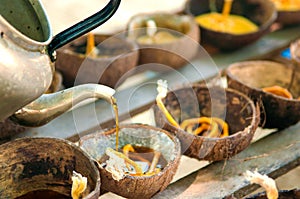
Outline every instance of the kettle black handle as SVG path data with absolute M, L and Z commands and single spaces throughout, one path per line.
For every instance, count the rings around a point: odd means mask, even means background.
M 121 2 L 121 0 L 110 0 L 110 1 L 103 9 L 91 16 L 76 24 L 56 35 L 48 46 L 48 52 L 50 57 L 52 61 L 55 61 L 55 58 L 54 51 L 59 48 L 70 42 L 87 33 L 96 28 L 104 23 L 114 15 L 114 14 L 118 8 Z

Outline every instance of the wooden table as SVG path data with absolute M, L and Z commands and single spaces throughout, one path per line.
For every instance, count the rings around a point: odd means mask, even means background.
M 252 192 L 258 188 L 258 186 L 253 184 L 251 185 L 244 178 L 243 173 L 247 170 L 253 171 L 257 169 L 260 173 L 265 174 L 275 179 L 276 178 L 299 165 L 300 165 L 300 124 L 299 124 L 280 132 L 276 132 L 268 136 L 263 139 L 251 144 L 247 149 L 230 159 L 226 161 L 217 162 L 209 165 L 190 175 L 172 184 L 164 191 L 154 198 L 199 198 L 203 199 L 220 198 L 233 194 L 238 198 L 240 198 Z
M 275 178 L 300 165 L 300 123 L 282 131 L 274 133 L 254 143 L 242 152 L 229 160 L 213 163 L 173 183 L 164 191 L 154 198 L 221 198 L 233 194 L 236 196 L 241 197 L 251 192 L 258 187 L 255 185 L 251 185 L 243 178 L 242 173 L 248 170 L 253 170 L 257 168 L 259 172 L 263 173 Z M 286 46 L 293 40 L 300 37 L 300 26 L 284 29 L 268 34 L 254 44 L 237 51 L 229 53 L 219 53 L 212 55 L 212 59 L 202 58 L 206 51 L 199 49 L 199 55 L 194 59 L 192 63 L 182 68 L 178 71 L 171 71 L 167 73 L 157 75 L 148 79 L 143 77 L 143 81 L 136 86 L 132 86 L 118 91 L 115 96 L 118 101 L 120 113 L 120 119 L 123 120 L 149 109 L 153 104 L 156 94 L 156 83 L 157 79 L 164 79 L 168 80 L 169 86 L 173 88 L 181 84 L 187 83 L 186 80 L 190 82 L 197 82 L 215 75 L 225 68 L 231 63 L 260 56 L 281 47 Z M 114 124 L 113 112 L 109 105 L 103 101 L 99 100 L 94 103 L 88 103 L 72 111 L 68 112 L 46 125 L 38 128 L 30 129 L 18 137 L 29 136 L 44 136 L 57 137 L 77 141 L 82 135 L 93 132 L 97 129 L 107 127 Z M 182 77 L 178 79 L 178 73 Z M 142 75 L 147 76 L 148 72 Z

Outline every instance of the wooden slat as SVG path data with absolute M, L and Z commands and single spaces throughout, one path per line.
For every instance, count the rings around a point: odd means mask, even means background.
M 243 173 L 247 170 L 254 171 L 256 168 L 260 173 L 268 175 L 273 178 L 276 178 L 299 165 L 300 165 L 300 122 L 299 124 L 279 132 L 274 133 L 252 144 L 245 150 L 227 161 L 222 161 L 211 164 L 204 168 L 170 185 L 166 190 L 154 197 L 155 198 L 186 198 L 199 198 L 203 199 L 220 198 L 233 194 L 238 198 L 240 198 L 250 193 L 259 187 L 256 185 L 250 185 L 243 176 Z

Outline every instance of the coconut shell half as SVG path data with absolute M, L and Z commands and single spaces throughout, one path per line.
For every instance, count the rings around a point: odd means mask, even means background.
M 261 104 L 261 126 L 265 128 L 277 128 L 282 129 L 297 123 L 300 119 L 300 100 L 296 98 L 300 97 L 300 72 L 296 70 L 294 74 L 294 79 L 292 78 L 293 74 L 293 68 L 289 65 L 279 63 L 271 61 L 256 60 L 258 61 L 250 61 L 238 62 L 231 65 L 226 69 L 226 75 L 229 88 L 235 89 L 249 96 L 252 100 Z M 275 95 L 271 93 L 263 91 L 262 88 L 267 87 L 275 86 L 275 84 L 290 91 L 294 97 L 294 99 L 290 99 Z
M 227 159 L 244 150 L 250 143 L 258 125 L 259 121 L 259 111 L 248 97 L 241 93 L 234 90 L 217 87 L 208 88 L 200 85 L 194 85 L 190 87 L 185 87 L 169 92 L 163 101 L 167 109 L 179 124 L 184 120 L 190 118 L 194 118 L 202 116 L 211 117 L 217 117 L 226 121 L 229 126 L 229 136 L 221 138 L 211 138 L 203 136 L 194 135 L 172 125 L 168 122 L 164 114 L 156 107 L 154 108 L 155 114 L 155 118 L 157 125 L 169 131 L 174 132 L 181 142 L 182 153 L 190 157 L 201 160 L 216 161 Z
M 278 11 L 278 16 L 276 21 L 282 25 L 285 26 L 295 26 L 300 24 L 300 10 L 296 10 L 294 11 Z
M 237 1 L 232 1 L 232 8 L 230 14 L 242 16 L 248 19 L 254 23 L 258 26 L 258 31 L 242 34 L 237 34 L 225 33 L 220 31 L 216 31 L 209 28 L 206 28 L 201 25 L 199 25 L 202 41 L 206 43 L 209 43 L 220 49 L 228 51 L 236 50 L 243 47 L 255 42 L 260 38 L 269 32 L 272 25 L 275 21 L 277 17 L 277 12 L 275 7 L 271 1 L 267 0 L 241 0 Z M 215 12 L 211 9 L 212 1 L 215 6 L 215 11 L 221 13 L 223 8 L 224 2 L 223 0 L 217 0 L 213 1 L 205 0 L 187 0 L 186 5 L 185 12 L 194 17 L 212 12 Z M 213 25 L 218 26 L 218 23 Z
M 71 42 L 58 50 L 57 51 L 57 59 L 55 63 L 55 68 L 63 74 L 63 84 L 67 87 L 71 87 L 75 85 L 87 83 L 100 83 L 115 88 L 127 79 L 126 73 L 133 69 L 136 65 L 138 60 L 138 54 L 137 45 L 133 42 L 128 40 L 121 35 L 114 36 L 95 34 L 95 47 L 98 51 L 97 56 L 93 57 L 86 55 L 87 35 L 85 35 Z
M 200 38 L 199 29 L 193 18 L 187 15 L 181 15 L 166 13 L 150 13 L 146 14 L 139 14 L 132 17 L 129 21 L 127 26 L 128 32 L 128 37 L 137 43 L 139 47 L 139 58 L 138 65 L 151 64 L 151 70 L 165 71 L 166 68 L 171 69 L 177 69 L 183 66 L 191 61 L 191 59 L 195 57 L 198 51 Z M 178 38 L 171 42 L 159 43 L 140 43 L 138 38 L 143 36 L 148 35 L 147 21 L 153 20 L 157 27 L 157 33 L 160 32 L 168 33 Z M 158 64 L 159 70 L 152 66 Z M 168 40 L 166 38 L 161 40 Z
M 1 198 L 12 198 L 25 197 L 24 195 L 38 191 L 46 191 L 52 193 L 54 192 L 61 195 L 64 198 L 71 198 L 72 176 L 74 171 L 87 178 L 87 188 L 83 193 L 82 198 L 87 199 L 98 199 L 100 192 L 100 179 L 97 167 L 87 154 L 78 147 L 72 143 L 61 139 L 51 138 L 22 138 L 0 145 L 1 154 L 0 155 L 0 188 Z M 41 198 L 48 198 L 48 194 L 38 197 Z
M 121 147 L 127 144 L 145 146 L 160 152 L 167 162 L 167 163 L 159 173 L 149 176 L 134 176 L 126 175 L 122 180 L 115 180 L 110 172 L 109 172 L 104 168 L 100 168 L 101 182 L 101 189 L 112 192 L 121 196 L 128 198 L 150 198 L 165 189 L 171 181 L 178 167 L 180 156 L 180 144 L 178 140 L 175 136 L 164 130 L 150 126 L 138 124 L 133 124 L 131 125 L 121 126 L 119 134 L 119 146 Z M 116 138 L 115 129 L 110 129 L 103 132 L 99 132 L 82 137 L 80 141 L 80 146 L 90 154 L 94 159 L 99 160 L 105 155 L 105 152 L 108 147 L 115 149 Z M 99 164 L 104 163 L 100 161 Z

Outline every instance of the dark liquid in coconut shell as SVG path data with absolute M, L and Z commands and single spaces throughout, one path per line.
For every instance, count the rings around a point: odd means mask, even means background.
M 129 152 L 129 158 L 132 160 L 138 162 L 136 161 L 146 162 L 150 165 L 154 157 L 155 153 L 155 151 L 151 148 L 143 146 L 137 146 L 133 145 L 135 152 Z M 156 167 L 157 168 L 163 169 L 167 164 L 167 160 L 163 157 L 163 154 L 161 154 L 159 158 L 159 160 Z
M 49 190 L 39 190 L 35 191 L 29 192 L 26 194 L 16 198 L 17 199 L 71 199 L 71 197 L 69 196 L 67 196 L 57 192 Z

